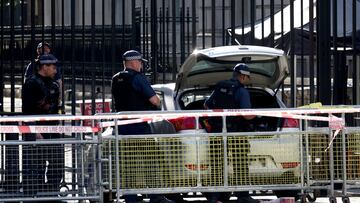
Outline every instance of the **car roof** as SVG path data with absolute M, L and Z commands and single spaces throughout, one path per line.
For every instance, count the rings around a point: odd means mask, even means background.
M 284 51 L 278 49 L 267 47 L 261 46 L 243 45 L 237 46 L 222 46 L 205 49 L 199 50 L 194 50 L 193 54 L 202 54 L 212 58 L 228 56 L 232 55 L 236 55 L 247 54 L 245 55 L 251 54 L 255 54 L 274 55 L 280 56 L 284 54 Z

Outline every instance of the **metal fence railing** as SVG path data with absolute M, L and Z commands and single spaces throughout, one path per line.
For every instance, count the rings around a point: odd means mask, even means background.
M 103 99 L 110 95 L 110 80 L 113 75 L 122 69 L 121 56 L 128 49 L 139 49 L 151 62 L 147 71 L 153 84 L 160 83 L 174 82 L 179 69 L 192 50 L 232 44 L 260 45 L 279 48 L 285 51 L 289 57 L 290 82 L 283 87 L 290 88 L 289 107 L 295 107 L 318 101 L 328 104 L 351 104 L 355 105 L 359 103 L 358 84 L 360 24 L 358 15 L 360 6 L 359 0 L 310 1 L 294 0 L 248 1 L 222 0 L 224 1 L 166 0 L 97 0 L 87 1 L 1 0 L 0 5 L 0 87 L 10 86 L 7 90 L 0 88 L 0 112 L 15 112 L 18 108 L 16 100 L 17 86 L 22 84 L 24 71 L 28 63 L 36 58 L 36 47 L 39 42 L 46 41 L 51 44 L 52 52 L 61 62 L 64 79 L 64 91 L 72 90 L 72 98 L 62 98 L 72 102 L 71 114 L 75 114 L 76 100 L 87 99 L 96 99 L 95 94 L 99 87 Z M 327 87 L 334 85 L 333 92 Z M 347 83 L 347 79 L 352 79 L 352 83 Z M 12 94 L 6 96 L 6 90 Z M 327 19 L 337 19 L 330 22 Z M 9 103 L 5 107 L 4 102 Z
M 35 126 L 27 123 L 17 122 L 10 123 L 1 123 L 0 127 L 2 133 L 0 145 L 0 201 L 8 202 L 31 201 L 43 202 L 54 201 L 86 200 L 99 201 L 100 197 L 99 174 L 98 163 L 95 156 L 90 156 L 90 154 L 95 154 L 99 144 L 97 140 L 94 136 L 87 135 L 86 140 L 80 128 L 73 134 L 70 126 L 64 126 L 59 128 L 58 126 Z
M 60 115 L 48 116 L 0 116 L 0 130 L 2 134 L 0 146 L 0 201 L 25 201 L 76 200 L 110 201 L 113 196 L 118 202 L 123 195 L 136 194 L 158 194 L 200 192 L 214 192 L 259 191 L 272 190 L 277 196 L 291 195 L 297 198 L 305 198 L 307 194 L 321 190 L 326 192 L 331 201 L 339 194 L 335 192 L 335 184 L 342 184 L 342 196 L 347 201 L 349 197 L 348 188 L 359 188 L 360 171 L 358 171 L 360 143 L 358 136 L 360 131 L 359 123 L 350 121 L 357 118 L 360 111 L 358 106 L 325 107 L 321 108 L 305 109 L 277 109 L 184 111 L 176 111 L 162 112 L 158 111 L 140 112 L 107 113 L 87 116 L 64 116 Z M 228 132 L 227 127 L 223 127 L 221 132 L 210 132 L 206 125 L 209 119 L 221 117 L 220 122 L 227 126 L 225 116 L 241 116 L 258 114 L 258 119 L 269 117 L 277 117 L 284 121 L 292 119 L 294 125 L 285 127 L 278 123 L 276 129 L 269 131 L 263 126 L 254 126 L 253 131 L 239 132 Z M 153 133 L 141 135 L 126 135 L 118 133 L 118 126 L 145 121 L 149 122 Z M 176 129 L 172 126 L 182 121 L 184 117 L 191 118 L 192 125 L 184 125 L 184 129 Z M 63 121 L 58 125 L 47 125 L 45 121 Z M 85 125 L 83 121 L 91 120 L 92 126 Z
M 175 134 L 171 132 L 160 134 L 138 135 L 118 135 L 116 130 L 103 138 L 102 157 L 108 161 L 103 162 L 105 189 L 117 193 L 117 197 L 127 194 L 185 193 L 195 191 L 202 192 L 224 192 L 266 190 L 271 190 L 279 196 L 285 195 L 292 195 L 297 198 L 306 198 L 308 193 L 319 195 L 319 191 L 324 191 L 329 194 L 330 199 L 336 197 L 334 183 L 343 183 L 343 197 L 348 199 L 347 188 L 351 187 L 358 188 L 359 173 L 357 169 L 359 141 L 357 135 L 360 129 L 357 125 L 341 122 L 337 124 L 332 123 L 330 114 L 342 112 L 340 111 L 305 110 L 299 114 L 290 110 L 255 111 L 258 115 L 282 117 L 289 119 L 299 119 L 299 126 L 287 129 L 279 128 L 275 131 L 233 132 L 226 132 L 212 133 L 206 132 L 202 125 L 202 118 L 210 116 L 209 111 L 160 113 L 154 112 L 140 116 L 142 119 L 153 118 L 155 122 L 159 117 L 172 119 L 186 117 L 194 117 L 194 129 L 184 129 Z M 137 118 L 137 114 L 108 114 L 107 120 L 113 117 L 115 124 L 118 118 Z M 345 116 L 356 117 L 357 110 L 350 112 L 343 112 Z M 233 115 L 234 111 L 220 113 L 216 111 L 215 115 Z M 239 113 L 238 115 L 253 114 L 254 112 Z M 323 125 L 326 120 L 330 123 Z M 321 114 L 317 117 L 314 113 Z M 303 113 L 307 115 L 298 116 Z

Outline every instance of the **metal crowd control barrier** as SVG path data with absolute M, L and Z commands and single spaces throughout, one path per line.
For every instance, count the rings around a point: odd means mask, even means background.
M 95 128 L 81 126 L 81 122 L 78 118 L 71 116 L 4 116 L 0 118 L 0 131 L 1 135 L 0 150 L 0 202 L 23 202 L 32 201 L 41 202 L 75 200 L 85 200 L 100 201 L 101 197 L 99 182 L 100 178 L 99 163 L 96 159 L 100 142 L 95 135 Z M 71 120 L 76 120 L 77 125 L 71 126 Z M 42 123 L 35 125 L 35 121 Z M 58 124 L 60 120 L 62 124 Z
M 335 197 L 341 195 L 344 202 L 349 202 L 348 188 L 359 188 L 360 130 L 357 119 L 360 107 L 341 107 L 325 107 L 321 109 L 281 109 L 233 110 L 153 112 L 124 112 L 116 114 L 102 114 L 90 116 L 16 116 L 0 117 L 0 130 L 2 137 L 0 144 L 0 201 L 8 202 L 15 201 L 80 200 L 104 201 L 104 192 L 114 193 L 117 201 L 124 195 L 131 194 L 183 193 L 198 191 L 203 192 L 261 191 L 271 190 L 280 195 L 283 191 L 299 193 L 304 201 L 307 194 L 319 190 L 326 190 L 330 202 L 336 202 Z M 269 131 L 263 122 L 254 132 L 227 132 L 226 117 L 254 115 L 263 116 L 258 120 L 266 120 L 277 126 Z M 161 134 L 133 135 L 119 135 L 118 130 L 119 125 L 149 121 L 155 129 L 160 126 Z M 164 130 L 170 126 L 166 119 L 176 123 L 185 118 L 193 118 L 194 129 L 183 129 L 177 133 Z M 220 117 L 219 123 L 223 123 L 222 132 L 205 133 L 206 119 Z M 288 119 L 296 119 L 300 125 L 296 128 L 277 128 Z M 342 195 L 335 192 L 335 186 L 338 182 L 343 185 Z M 92 120 L 94 126 L 82 126 L 82 120 Z M 48 139 L 34 139 L 39 134 Z M 55 126 L 53 121 L 64 121 Z
M 344 202 L 349 202 L 348 187 L 358 187 L 359 176 L 360 132 L 359 124 L 356 119 L 357 115 L 360 111 L 358 106 L 324 107 L 320 109 L 280 109 L 192 111 L 180 112 L 126 112 L 115 114 L 101 114 L 100 127 L 107 128 L 102 144 L 103 172 L 103 184 L 107 190 L 116 194 L 115 198 L 119 201 L 121 195 L 170 193 L 205 192 L 261 191 L 271 190 L 280 195 L 297 194 L 304 203 L 310 192 L 317 196 L 316 191 L 322 190 L 326 192 L 330 202 L 336 202 L 335 183 L 343 183 L 342 197 Z M 206 133 L 201 124 L 205 118 L 216 117 L 222 117 L 221 121 L 226 127 L 226 116 L 255 115 L 263 116 L 259 119 L 275 118 L 282 122 L 286 119 L 296 119 L 300 125 L 296 128 L 287 129 L 279 127 L 272 131 L 228 132 L 225 126 L 220 133 Z M 182 118 L 194 118 L 194 129 L 175 133 L 136 135 L 120 135 L 117 130 L 119 126 L 130 123 L 143 122 L 155 123 L 164 120 L 184 119 Z

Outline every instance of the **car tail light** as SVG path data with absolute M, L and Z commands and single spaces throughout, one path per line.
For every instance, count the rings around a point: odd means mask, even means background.
M 285 118 L 283 122 L 283 126 L 281 127 L 286 128 L 298 128 L 299 126 L 299 121 L 295 119 L 289 118 Z
M 169 120 L 174 126 L 177 132 L 178 131 L 192 129 L 196 129 L 196 121 L 194 117 L 180 117 L 182 118 L 178 118 Z
M 285 162 L 281 163 L 281 164 L 284 170 L 285 169 L 294 168 L 298 166 L 300 163 L 298 162 Z
M 208 165 L 204 164 L 196 165 L 198 164 L 185 164 L 185 167 L 190 170 L 197 171 L 198 169 L 202 170 L 206 170 L 208 169 Z

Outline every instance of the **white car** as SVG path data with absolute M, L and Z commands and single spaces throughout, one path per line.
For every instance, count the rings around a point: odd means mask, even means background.
M 287 58 L 282 50 L 272 48 L 256 46 L 223 46 L 200 50 L 196 50 L 189 56 L 180 69 L 175 83 L 152 86 L 160 96 L 162 98 L 163 110 L 202 110 L 205 99 L 209 97 L 216 83 L 222 80 L 231 78 L 232 74 L 232 68 L 238 63 L 243 62 L 248 65 L 251 73 L 251 83 L 247 88 L 249 91 L 253 108 L 287 108 L 276 94 L 277 90 L 289 73 Z M 255 136 L 249 139 L 250 147 L 250 151 L 248 155 L 249 165 L 249 173 L 252 184 L 256 185 L 277 184 L 290 184 L 299 181 L 300 161 L 300 150 L 299 137 L 295 135 L 268 135 L 266 136 Z M 182 142 L 186 150 L 180 171 L 181 177 L 175 174 L 169 177 L 176 179 L 179 178 L 194 177 L 200 167 L 201 175 L 205 177 L 212 169 L 209 162 L 209 137 L 200 137 L 200 166 L 198 166 L 197 157 L 196 138 L 182 138 Z M 257 126 L 256 131 L 284 131 L 288 129 L 293 129 L 298 127 L 298 121 L 296 120 L 271 117 L 256 118 L 253 122 Z M 179 119 L 171 120 L 176 129 L 179 133 L 195 133 L 195 118 L 184 117 Z M 229 178 L 231 178 L 232 172 L 232 164 L 229 160 Z M 201 129 L 197 132 L 205 132 L 205 130 Z

